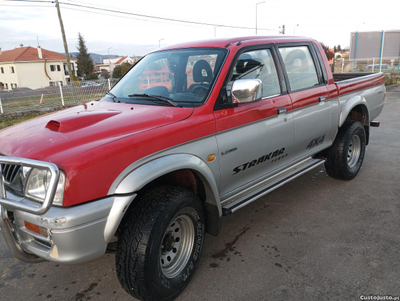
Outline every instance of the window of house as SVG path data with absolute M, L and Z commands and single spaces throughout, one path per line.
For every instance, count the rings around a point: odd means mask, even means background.
M 56 66 L 54 65 L 50 65 L 50 69 L 52 72 L 56 70 Z
M 1 67 L 1 73 L 4 73 L 4 69 L 5 68 Z
M 5 83 L 5 89 L 9 90 L 8 89 L 8 85 L 9 84 Z
M 12 73 L 14 73 L 14 67 L 10 67 L 11 74 Z
M 61 69 L 60 65 L 57 65 L 57 71 L 61 71 Z
M 299 46 L 297 47 L 285 47 L 279 48 L 280 53 L 284 62 L 285 69 L 288 76 L 290 87 L 292 91 L 300 90 L 313 87 L 319 85 L 319 82 L 317 73 L 316 68 L 309 49 L 307 46 Z

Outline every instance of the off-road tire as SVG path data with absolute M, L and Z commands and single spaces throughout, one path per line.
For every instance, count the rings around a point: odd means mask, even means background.
M 116 258 L 116 272 L 121 285 L 132 296 L 140 300 L 173 300 L 180 294 L 189 282 L 194 273 L 199 260 L 203 245 L 205 225 L 203 206 L 197 195 L 190 191 L 180 187 L 170 186 L 161 186 L 153 189 L 142 195 L 123 223 L 117 245 Z M 164 245 L 170 246 L 168 252 L 177 252 L 173 244 L 177 244 L 173 235 L 178 235 L 173 232 L 180 227 L 177 233 L 194 233 L 189 239 L 182 237 L 178 252 L 174 259 L 187 258 L 187 264 L 184 260 L 176 262 L 181 262 L 181 270 L 173 270 L 166 277 L 167 267 L 162 267 L 163 258 L 167 261 L 166 257 L 167 252 Z M 182 247 L 189 245 L 182 242 L 186 240 L 192 243 L 192 250 Z M 182 250 L 186 250 L 187 255 L 178 255 L 185 254 Z
M 337 135 L 333 144 L 326 152 L 326 157 L 325 168 L 328 175 L 334 178 L 344 180 L 351 180 L 357 175 L 361 168 L 364 159 L 366 147 L 366 136 L 364 128 L 360 122 L 350 120 L 345 122 L 339 130 Z M 352 152 L 352 148 L 356 149 L 355 144 L 358 144 L 358 150 Z M 356 151 L 360 153 L 355 158 L 354 155 Z

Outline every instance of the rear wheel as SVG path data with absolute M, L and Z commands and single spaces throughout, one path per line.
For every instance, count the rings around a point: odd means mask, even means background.
M 143 300 L 173 300 L 183 291 L 193 275 L 201 254 L 204 238 L 204 217 L 202 204 L 196 194 L 183 188 L 168 186 L 163 186 L 151 190 L 143 195 L 124 223 L 118 242 L 116 258 L 116 267 L 118 279 L 125 290 L 134 297 Z
M 366 136 L 364 128 L 360 122 L 350 120 L 345 122 L 339 131 L 332 146 L 327 150 L 325 167 L 327 172 L 331 177 L 344 180 L 351 180 L 356 176 L 361 168 L 365 154 L 366 144 Z

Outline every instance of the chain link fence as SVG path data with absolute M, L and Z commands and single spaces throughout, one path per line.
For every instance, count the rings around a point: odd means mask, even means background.
M 347 58 L 338 58 L 333 60 L 332 69 L 332 73 L 354 73 L 352 72 L 361 73 L 371 73 L 383 72 L 385 76 L 385 85 L 390 85 L 400 83 L 400 69 L 399 60 L 388 59 L 384 59 L 380 62 L 379 58 L 366 60 L 350 60 Z
M 113 79 L 92 80 L 86 80 L 78 82 L 72 82 L 71 84 L 64 86 L 51 86 L 33 90 L 28 88 L 18 88 L 11 91 L 0 91 L 0 118 L 6 118 L 33 112 L 41 112 L 52 111 L 88 102 L 102 98 L 109 89 L 115 84 L 118 79 Z

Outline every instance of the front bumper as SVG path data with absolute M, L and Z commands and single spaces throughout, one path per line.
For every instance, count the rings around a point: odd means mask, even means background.
M 72 264 L 78 264 L 94 260 L 104 255 L 108 244 L 111 240 L 117 229 L 125 211 L 136 195 L 127 196 L 113 196 L 68 208 L 52 207 L 42 216 L 16 209 L 8 209 L 0 205 L 0 226 L 4 237 L 13 255 L 23 261 L 33 263 L 45 260 L 61 263 Z M 25 227 L 25 221 L 47 229 L 47 237 L 31 231 Z M 7 191 L 7 200 L 18 202 L 18 197 Z M 24 199 L 23 202 L 30 202 L 29 206 L 35 206 L 35 202 Z

